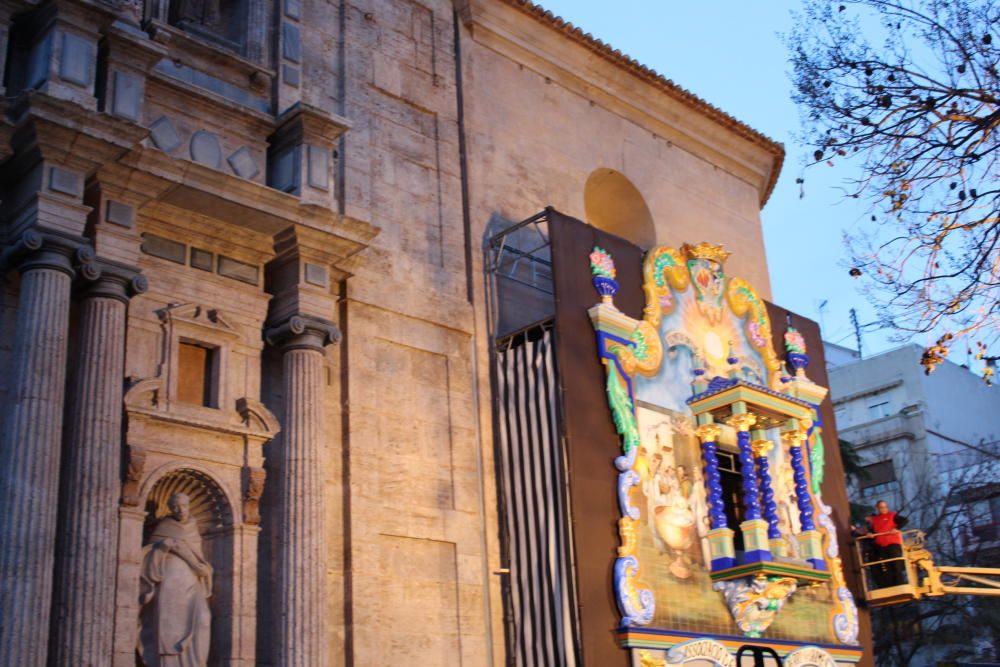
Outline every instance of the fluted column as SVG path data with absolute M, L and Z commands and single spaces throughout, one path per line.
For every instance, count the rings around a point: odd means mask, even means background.
M 55 594 L 52 623 L 53 665 L 107 665 L 112 652 L 115 599 L 115 571 L 117 562 L 118 504 L 120 493 L 121 435 L 127 301 L 130 293 L 145 291 L 145 279 L 116 267 L 103 269 L 101 277 L 88 286 L 80 305 L 78 362 L 67 419 L 55 572 Z
M 36 232 L 29 230 L 6 256 L 9 263 L 19 254 L 22 259 L 16 264 L 21 276 L 7 410 L 0 440 L 0 664 L 44 667 L 47 653 L 57 513 L 70 294 L 73 275 L 72 248 L 69 244 L 52 242 Z
M 322 457 L 324 432 L 323 405 L 325 383 L 323 378 L 324 346 L 339 339 L 339 333 L 333 324 L 315 318 L 297 315 L 267 331 L 268 342 L 281 348 L 283 355 L 282 363 L 284 404 L 280 461 L 277 470 L 281 523 L 276 527 L 278 576 L 276 598 L 278 607 L 276 664 L 280 667 L 309 667 L 326 664 L 324 633 L 324 581 Z

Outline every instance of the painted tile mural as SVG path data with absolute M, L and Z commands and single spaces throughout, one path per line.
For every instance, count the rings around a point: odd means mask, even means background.
M 803 371 L 809 361 L 792 328 L 786 337 L 798 363 L 789 372 L 771 347 L 771 327 L 762 301 L 745 281 L 726 276 L 723 267 L 728 254 L 719 246 L 685 244 L 680 251 L 661 247 L 647 253 L 643 271 L 646 303 L 642 320 L 633 320 L 613 306 L 616 289 L 614 259 L 598 247 L 590 256 L 593 281 L 602 301 L 589 310 L 597 334 L 599 351 L 606 368 L 609 406 L 622 439 L 622 454 L 616 460 L 621 542 L 615 566 L 615 587 L 624 626 L 733 636 L 740 635 L 825 644 L 857 644 L 857 610 L 845 586 L 830 511 L 818 493 L 822 470 L 822 431 L 816 406 L 827 390 L 810 382 Z M 688 403 L 708 403 L 728 393 L 753 398 L 734 400 L 729 413 L 698 408 L 698 415 Z M 719 566 L 719 537 L 729 540 L 734 565 Z M 747 465 L 758 506 L 757 515 L 745 503 Z M 764 526 L 763 546 L 744 550 L 744 544 L 754 544 L 753 519 Z M 708 475 L 705 433 L 718 433 L 712 437 L 714 477 Z M 754 423 L 751 456 L 749 432 L 742 433 L 745 451 L 741 452 L 736 425 Z M 714 520 L 711 487 L 705 478 L 719 479 Z M 747 423 L 736 420 L 747 404 L 757 415 Z M 798 412 L 782 413 L 781 405 L 793 405 Z

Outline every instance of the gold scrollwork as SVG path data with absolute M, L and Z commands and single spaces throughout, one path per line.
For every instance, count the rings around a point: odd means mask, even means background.
M 640 650 L 638 654 L 640 667 L 666 667 L 668 663 L 664 659 L 655 657 L 647 650 Z
M 748 337 L 752 344 L 761 354 L 771 377 L 771 388 L 778 388 L 780 384 L 779 373 L 781 364 L 773 348 L 771 337 L 771 326 L 764 303 L 750 284 L 742 278 L 730 278 L 726 292 L 726 298 L 733 313 L 738 317 L 750 316 L 746 318 L 746 326 Z
M 647 320 L 639 321 L 632 335 L 632 339 L 636 344 L 635 348 L 615 344 L 609 347 L 609 351 L 616 355 L 620 361 L 623 369 L 628 376 L 633 376 L 637 373 L 649 377 L 653 376 L 658 372 L 663 356 L 663 346 L 655 328 Z
M 644 310 L 644 320 L 650 323 L 654 328 L 658 327 L 662 314 L 671 312 L 677 303 L 671 291 L 682 292 L 687 289 L 690 280 L 685 261 L 676 249 L 665 247 L 658 247 L 648 253 L 644 261 L 643 270 L 644 289 L 646 297 L 646 304 Z
M 625 557 L 631 555 L 635 555 L 637 547 L 638 539 L 637 531 L 640 521 L 626 517 L 619 518 L 619 533 L 621 544 L 618 548 L 618 553 L 619 557 Z

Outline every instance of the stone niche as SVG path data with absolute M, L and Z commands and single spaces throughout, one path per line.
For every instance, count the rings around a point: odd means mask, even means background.
M 212 618 L 208 665 L 254 665 L 256 645 L 258 540 L 260 531 L 259 503 L 265 482 L 262 445 L 279 432 L 278 420 L 254 397 L 237 397 L 247 389 L 233 377 L 243 368 L 245 351 L 235 336 L 236 328 L 220 310 L 196 304 L 173 304 L 159 310 L 161 353 L 155 377 L 133 378 L 124 398 L 127 422 L 125 469 L 120 510 L 119 561 L 114 666 L 134 667 L 140 611 L 140 581 L 145 547 L 156 524 L 169 515 L 168 500 L 176 493 L 186 493 L 202 542 L 203 555 L 213 570 L 211 596 L 208 601 Z M 216 397 L 202 406 L 181 401 L 182 365 L 178 361 L 178 350 L 186 341 L 212 347 L 215 359 L 209 371 L 215 376 L 207 386 Z
M 241 588 L 235 558 L 238 553 L 235 548 L 237 530 L 232 505 L 222 489 L 211 476 L 196 468 L 180 467 L 169 470 L 154 482 L 146 495 L 145 512 L 142 533 L 142 545 L 149 545 L 151 534 L 158 522 L 171 514 L 167 501 L 175 494 L 183 492 L 190 500 L 190 510 L 202 539 L 202 553 L 212 569 L 212 582 L 211 595 L 208 601 L 211 617 L 209 664 L 220 664 L 220 658 L 232 656 L 234 627 L 233 617 L 238 608 L 237 593 Z

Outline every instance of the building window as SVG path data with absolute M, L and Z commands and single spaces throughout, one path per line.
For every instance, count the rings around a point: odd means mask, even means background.
M 861 494 L 866 497 L 893 492 L 900 487 L 896 478 L 893 462 L 889 460 L 884 460 L 864 467 L 860 483 Z
M 876 399 L 877 402 L 870 403 L 868 407 L 869 411 L 869 415 L 871 419 L 878 419 L 890 416 L 890 401 Z
M 181 402 L 206 407 L 218 407 L 217 390 L 218 349 L 195 343 L 181 341 L 178 347 L 178 371 L 177 400 Z
M 743 479 L 736 454 L 725 451 L 719 450 L 717 456 L 719 465 L 720 481 L 723 491 L 724 506 L 728 527 L 734 530 L 733 540 L 734 544 L 734 550 L 742 552 L 745 548 L 742 531 L 740 526 L 744 519 L 744 510 L 742 502 L 743 495 L 742 484 Z
M 171 0 L 170 5 L 170 22 L 186 31 L 238 53 L 242 52 L 246 20 L 246 2 L 242 0 Z

